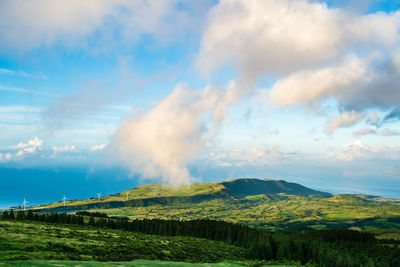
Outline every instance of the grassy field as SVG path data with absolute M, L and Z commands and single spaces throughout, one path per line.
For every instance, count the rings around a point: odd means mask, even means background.
M 0 220 L 0 261 L 21 260 L 54 260 L 113 261 L 130 261 L 136 259 L 181 261 L 190 262 L 219 262 L 225 260 L 246 260 L 246 250 L 220 242 L 190 237 L 173 237 L 149 235 L 109 229 L 102 229 L 72 225 L 55 225 L 39 222 L 13 222 Z
M 220 183 L 202 183 L 200 184 L 193 184 L 189 186 L 183 186 L 177 189 L 171 188 L 167 185 L 159 184 L 149 184 L 145 185 L 108 196 L 104 196 L 101 198 L 101 202 L 122 201 L 136 199 L 142 199 L 158 197 L 188 196 L 193 196 L 203 194 L 207 194 L 220 192 L 225 187 Z M 82 200 L 72 200 L 66 201 L 66 206 L 84 205 L 98 202 L 98 198 L 94 197 L 93 198 Z M 41 205 L 34 207 L 39 209 L 46 208 L 52 208 L 60 206 L 64 204 L 61 202 L 52 203 Z
M 14 221 L 0 220 L 0 266 L 94 266 L 190 266 L 197 267 L 213 266 L 218 267 L 239 266 L 301 266 L 295 263 L 283 265 L 277 265 L 276 262 L 256 261 L 249 259 L 248 251 L 243 248 L 216 241 L 184 236 L 166 236 L 150 235 L 126 231 L 74 225 L 55 224 L 42 222 L 26 221 Z
M 321 263 L 340 267 L 345 262 L 352 262 L 352 266 L 363 266 L 369 262 L 376 262 L 377 266 L 398 266 L 400 253 L 398 242 L 393 239 L 397 239 L 400 231 L 379 229 L 371 231 L 379 239 L 392 239 L 378 241 L 369 233 L 346 230 L 312 231 L 303 233 L 283 234 L 270 235 L 261 231 L 249 228 L 244 232 L 236 232 L 235 228 L 226 228 L 232 236 L 243 237 L 243 233 L 248 233 L 250 243 L 246 245 L 238 239 L 231 243 L 240 244 L 244 247 L 231 246 L 229 241 L 221 242 L 186 236 L 160 236 L 107 228 L 98 228 L 87 225 L 83 226 L 68 224 L 39 222 L 35 221 L 20 221 L 15 220 L 0 220 L 0 266 L 166 266 L 300 266 L 300 262 L 309 266 L 315 266 Z M 198 230 L 205 229 L 206 234 L 209 230 L 212 224 L 202 227 L 207 221 L 203 221 Z M 157 230 L 162 228 L 147 221 L 147 228 Z M 354 242 L 358 244 L 358 249 L 354 250 Z M 285 265 L 280 265 L 276 263 L 290 263 Z M 179 222 L 184 226 L 188 223 Z M 231 226 L 225 223 L 225 227 Z
M 321 229 L 356 226 L 366 230 L 383 228 L 394 229 L 400 229 L 400 219 L 396 222 L 390 221 L 390 218 L 400 217 L 400 202 L 395 199 L 389 199 L 360 195 L 338 195 L 332 196 L 312 195 L 296 195 L 296 191 L 285 191 L 294 194 L 282 193 L 271 193 L 261 194 L 250 188 L 244 195 L 243 190 L 239 193 L 235 189 L 225 187 L 229 183 L 214 183 L 194 184 L 189 187 L 184 187 L 174 190 L 162 185 L 146 185 L 124 192 L 102 198 L 100 204 L 96 198 L 75 201 L 71 200 L 66 203 L 66 207 L 60 202 L 32 207 L 36 209 L 42 209 L 60 212 L 72 212 L 83 210 L 102 212 L 112 216 L 124 216 L 133 219 L 153 218 L 168 219 L 197 219 L 204 218 L 234 222 L 262 228 L 272 231 L 291 228 L 293 226 L 301 228 L 307 227 L 315 229 Z M 275 181 L 273 186 L 286 189 L 287 184 L 280 181 Z M 128 201 L 126 193 L 129 192 Z
M 391 223 L 386 219 L 393 217 L 400 216 L 400 206 L 396 204 L 371 201 L 360 202 L 357 198 L 350 198 L 347 196 L 335 196 L 335 198 L 329 198 L 294 196 L 278 195 L 280 196 L 257 195 L 241 198 L 243 199 L 215 199 L 198 203 L 172 203 L 168 205 L 164 205 L 158 204 L 140 207 L 127 207 L 104 209 L 91 209 L 91 211 L 104 212 L 111 216 L 125 216 L 131 219 L 156 218 L 167 219 L 190 219 L 205 218 L 219 220 L 224 220 L 232 222 L 245 224 L 257 227 L 261 227 L 272 231 L 287 226 L 299 224 L 317 227 L 321 229 L 328 228 L 334 228 L 339 223 L 347 223 L 348 226 L 355 225 L 357 221 L 362 223 L 360 227 L 364 229 L 385 228 L 400 229 L 400 224 L 396 223 Z
M 371 230 L 371 231 L 375 236 L 378 239 L 389 239 L 400 240 L 400 232 L 399 230 L 385 229 L 378 229 L 374 230 Z

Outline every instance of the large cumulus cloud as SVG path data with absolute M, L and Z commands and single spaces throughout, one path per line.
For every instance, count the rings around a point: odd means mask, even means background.
M 132 116 L 124 121 L 118 130 L 111 144 L 111 149 L 120 160 L 135 173 L 141 173 L 144 178 L 157 178 L 173 186 L 189 184 L 193 179 L 186 167 L 187 163 L 195 157 L 199 150 L 209 139 L 213 137 L 220 127 L 225 117 L 226 110 L 234 103 L 240 99 L 245 93 L 242 89 L 243 87 L 231 82 L 226 88 L 207 87 L 202 90 L 195 90 L 184 84 L 177 85 L 170 95 L 146 113 Z
M 309 106 L 332 97 L 336 100 L 341 110 L 347 112 L 353 111 L 361 112 L 369 108 L 376 108 L 389 112 L 400 105 L 400 92 L 398 82 L 400 77 L 399 46 L 400 12 L 359 14 L 350 9 L 328 7 L 326 3 L 308 1 L 270 0 L 265 1 L 247 0 L 236 0 L 232 1 L 222 1 L 211 11 L 206 29 L 204 33 L 196 66 L 204 73 L 208 74 L 222 66 L 229 64 L 241 75 L 255 80 L 260 77 L 270 77 L 276 81 L 270 90 L 270 101 L 279 106 L 298 105 Z

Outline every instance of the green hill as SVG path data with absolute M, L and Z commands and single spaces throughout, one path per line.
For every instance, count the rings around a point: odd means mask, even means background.
M 281 180 L 273 180 L 267 179 L 263 180 L 255 179 L 239 179 L 220 183 L 225 187 L 225 189 L 230 195 L 238 197 L 244 197 L 253 195 L 268 194 L 282 194 L 303 196 L 320 195 L 318 196 L 328 197 L 333 196 L 329 193 L 323 192 L 313 190 L 296 183 L 292 183 Z
M 199 183 L 181 187 L 176 189 L 172 188 L 167 185 L 157 184 L 149 184 L 140 186 L 136 188 L 112 195 L 101 197 L 101 203 L 112 203 L 112 205 L 118 205 L 125 206 L 120 202 L 131 203 L 138 203 L 131 200 L 149 200 L 162 202 L 164 200 L 171 201 L 178 200 L 191 202 L 192 201 L 215 198 L 242 197 L 261 194 L 282 194 L 308 196 L 315 195 L 325 196 L 326 197 L 331 196 L 331 194 L 310 189 L 295 183 L 291 183 L 281 180 L 271 180 L 267 179 L 263 180 L 255 179 L 239 179 L 224 182 L 208 183 Z M 78 206 L 98 203 L 98 198 L 93 198 L 82 200 L 67 201 L 65 206 Z M 39 206 L 36 208 L 53 208 L 63 206 L 63 203 L 59 202 Z
M 102 197 L 100 203 L 97 198 L 67 201 L 65 206 L 60 202 L 32 207 L 33 209 L 50 212 L 72 212 L 83 211 L 102 212 L 112 216 L 124 216 L 133 219 L 153 218 L 168 219 L 209 219 L 222 220 L 264 228 L 270 230 L 288 229 L 299 230 L 311 228 L 316 229 L 358 227 L 364 229 L 374 229 L 379 228 L 400 229 L 400 224 L 398 218 L 400 214 L 400 204 L 399 200 L 362 195 L 335 195 L 310 189 L 299 184 L 291 183 L 281 180 L 238 179 L 216 183 L 200 183 L 175 189 L 159 184 L 149 184 L 109 196 Z

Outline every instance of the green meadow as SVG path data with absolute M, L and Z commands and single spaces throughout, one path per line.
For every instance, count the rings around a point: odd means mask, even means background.
M 280 265 L 273 262 L 259 261 L 252 259 L 244 248 L 227 244 L 223 242 L 187 236 L 167 236 L 151 235 L 127 231 L 69 224 L 59 224 L 30 221 L 18 221 L 0 220 L 0 266 L 89 266 L 191 266 L 195 267 L 262 266 L 298 266 L 302 264 L 296 262 Z
M 396 199 L 391 199 L 362 195 L 338 195 L 334 196 L 282 181 L 246 179 L 218 183 L 195 184 L 175 190 L 164 185 L 145 185 L 127 191 L 104 197 L 99 202 L 96 198 L 81 200 L 72 200 L 67 202 L 65 206 L 60 202 L 32 207 L 37 210 L 61 212 L 74 212 L 83 210 L 105 213 L 110 216 L 122 216 L 131 219 L 174 219 L 179 220 L 204 219 L 223 220 L 266 229 L 270 231 L 295 229 L 295 230 L 311 228 L 316 229 L 345 228 L 355 226 L 366 230 L 379 228 L 400 229 L 400 220 L 396 219 L 400 216 L 400 202 Z M 264 187 L 262 191 L 256 187 Z
M 86 227 L 75 225 L 56 225 L 40 222 L 13 222 L 0 220 L 0 261 L 21 260 L 50 260 L 54 259 L 63 260 L 104 261 L 112 261 L 117 259 L 127 261 L 138 259 L 173 261 L 200 262 L 219 262 L 225 260 L 246 260 L 246 253 L 244 249 L 221 242 L 191 237 L 173 237 L 142 234 L 110 229 L 102 229 Z

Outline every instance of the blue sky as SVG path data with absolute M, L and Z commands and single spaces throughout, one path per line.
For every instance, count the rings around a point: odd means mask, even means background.
M 62 1 L 38 0 L 27 3 L 23 1 L 0 1 L 0 152 L 0 168 L 7 169 L 81 168 L 89 170 L 102 166 L 125 169 L 134 185 L 154 180 L 176 186 L 198 181 L 212 181 L 243 177 L 276 178 L 299 182 L 312 187 L 337 192 L 360 192 L 400 197 L 400 192 L 392 188 L 400 188 L 400 90 L 398 86 L 400 77 L 400 5 L 395 1 L 247 1 L 243 0 L 227 1 Z M 4 176 L 0 182 L 6 184 L 8 178 Z M 15 174 L 12 179 L 25 179 Z

